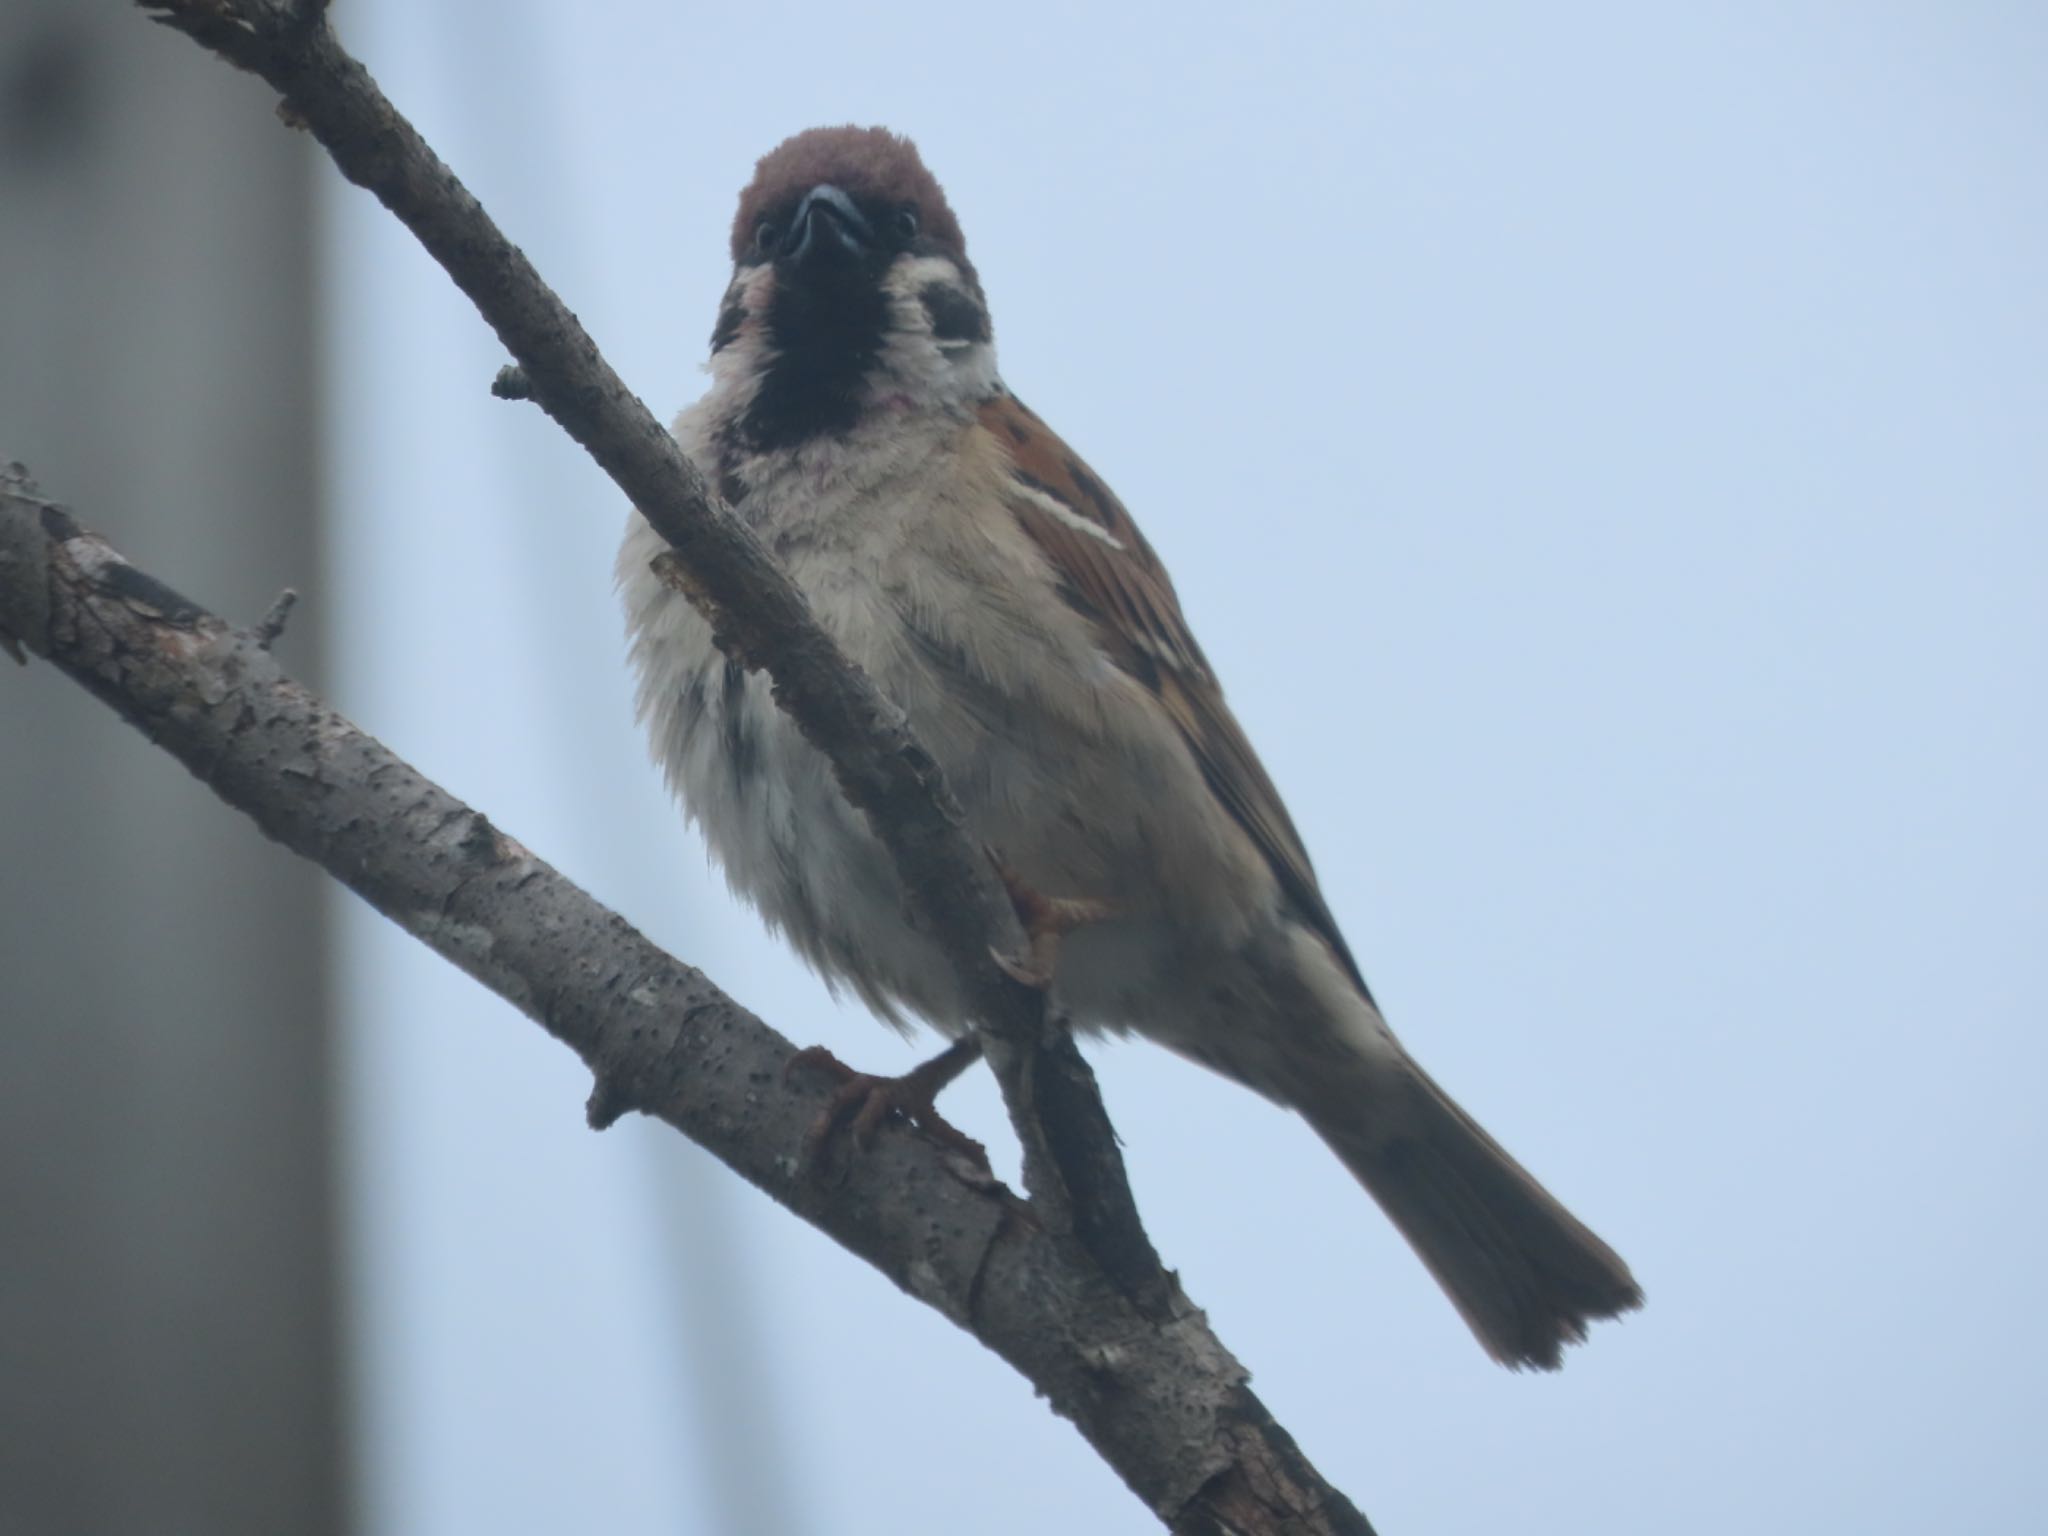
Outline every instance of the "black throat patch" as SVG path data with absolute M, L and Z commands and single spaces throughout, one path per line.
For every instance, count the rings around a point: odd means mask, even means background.
M 749 447 L 766 452 L 849 430 L 858 420 L 863 384 L 879 359 L 888 318 L 888 304 L 874 273 L 857 269 L 810 279 L 778 282 L 768 321 L 774 355 L 743 420 L 742 429 Z

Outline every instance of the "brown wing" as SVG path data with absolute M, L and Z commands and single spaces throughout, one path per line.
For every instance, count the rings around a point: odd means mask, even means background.
M 1254 840 L 1291 902 L 1332 948 L 1369 1000 L 1369 991 L 1319 890 L 1308 856 L 1274 786 L 1226 704 L 1212 671 L 1187 626 L 1166 571 L 1121 502 L 1047 426 L 1015 397 L 1004 394 L 983 404 L 979 420 L 1009 452 L 1018 493 L 1009 500 L 1020 522 L 1058 572 L 1067 601 L 1094 622 L 1103 653 L 1158 696 L 1200 766 L 1212 792 Z

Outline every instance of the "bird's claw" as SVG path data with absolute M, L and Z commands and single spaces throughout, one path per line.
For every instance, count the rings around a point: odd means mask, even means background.
M 1086 898 L 1056 898 L 1043 895 L 1025 881 L 992 847 L 986 851 L 1003 883 L 1028 944 L 1024 957 L 1008 956 L 992 949 L 991 954 L 1000 968 L 1021 985 L 1040 991 L 1051 989 L 1061 939 L 1074 930 L 1116 917 L 1116 910 L 1107 902 Z
M 892 1115 L 899 1115 L 928 1139 L 986 1173 L 991 1169 L 985 1146 L 949 1123 L 935 1108 L 935 1095 L 955 1074 L 930 1072 L 931 1062 L 898 1077 L 875 1076 L 852 1069 L 821 1045 L 798 1050 L 784 1067 L 784 1080 L 800 1068 L 813 1069 L 838 1080 L 828 1101 L 805 1134 L 800 1155 L 801 1166 L 812 1173 L 822 1167 L 824 1150 L 843 1125 L 859 1150 L 868 1151 L 878 1128 Z

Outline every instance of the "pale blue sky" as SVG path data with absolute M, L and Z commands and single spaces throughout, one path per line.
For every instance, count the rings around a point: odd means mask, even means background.
M 1386 1532 L 2012 1532 L 2048 1503 L 2042 1083 L 2048 1080 L 2048 666 L 2048 11 L 2017 5 L 1172 7 L 708 6 L 361 1 L 338 12 L 345 33 L 663 415 L 698 392 L 733 198 L 759 152 L 805 125 L 877 120 L 915 135 L 958 208 L 992 302 L 1006 378 L 1116 486 L 1174 570 L 1194 625 L 1295 813 L 1367 976 L 1420 1057 L 1636 1265 L 1650 1308 L 1541 1379 L 1492 1368 L 1367 1199 L 1299 1123 L 1151 1047 L 1094 1051 L 1152 1232 L 1284 1424 Z M 1143 1532 L 1146 1514 L 1007 1368 L 661 1129 L 582 1130 L 583 1077 L 565 1052 L 389 927 L 352 912 L 345 954 L 361 1418 L 373 1532 Z M 323 600 L 342 707 L 793 1035 L 879 1068 L 912 1052 L 823 993 L 725 894 L 656 783 L 632 724 L 609 572 L 621 498 L 537 412 L 488 400 L 496 343 L 388 215 L 337 181 L 329 193 L 335 556 Z M 994 1093 L 974 1079 L 954 1107 L 1007 1154 Z

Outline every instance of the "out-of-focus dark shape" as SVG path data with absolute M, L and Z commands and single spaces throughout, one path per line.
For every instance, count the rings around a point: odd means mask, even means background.
M 327 987 L 319 874 L 280 854 L 94 701 L 43 667 L 0 675 L 0 1533 L 329 1532 L 347 1528 L 338 1366 Z M 310 154 L 271 119 L 268 94 L 122 6 L 10 0 L 0 18 L 0 453 L 30 461 L 52 495 L 88 507 L 110 534 L 217 609 L 252 624 L 286 585 L 308 593 L 308 609 L 280 642 L 297 672 L 315 671 L 320 589 L 316 560 Z

